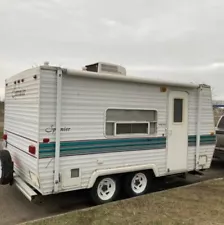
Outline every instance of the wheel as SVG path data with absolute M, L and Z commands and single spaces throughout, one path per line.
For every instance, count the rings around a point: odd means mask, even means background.
M 91 196 L 94 203 L 98 205 L 114 201 L 117 197 L 119 192 L 119 187 L 118 180 L 114 177 L 101 177 L 99 178 L 98 178 L 93 187 L 91 190 Z
M 6 150 L 0 150 L 0 183 L 1 185 L 12 184 L 13 180 L 13 164 L 10 153 Z
M 133 197 L 138 196 L 145 194 L 148 190 L 151 182 L 151 176 L 149 173 L 145 172 L 137 172 L 135 173 L 131 173 L 126 175 L 125 178 L 124 188 L 126 193 L 129 197 Z

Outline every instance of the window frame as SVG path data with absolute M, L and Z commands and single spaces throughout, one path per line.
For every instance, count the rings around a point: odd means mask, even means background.
M 115 107 L 108 107 L 104 112 L 104 129 L 103 134 L 105 138 L 114 139 L 112 138 L 123 137 L 144 137 L 153 137 L 157 136 L 158 118 L 158 110 L 154 108 L 133 108 Z M 107 111 L 110 110 L 131 110 L 148 111 L 155 111 L 156 115 L 156 120 L 150 121 L 118 121 L 106 120 L 107 118 Z M 115 131 L 116 131 L 116 125 L 115 123 L 119 123 L 122 122 L 129 124 L 130 123 L 142 123 L 140 122 L 149 123 L 148 126 L 148 133 L 146 134 L 138 134 L 140 133 L 134 134 L 119 134 L 117 135 Z M 114 133 L 113 135 L 107 135 L 106 132 L 106 124 L 109 123 L 114 123 Z M 150 123 L 155 123 L 156 125 L 156 132 L 152 134 L 150 134 Z

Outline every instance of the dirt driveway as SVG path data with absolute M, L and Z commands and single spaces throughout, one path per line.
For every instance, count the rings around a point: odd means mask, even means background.
M 34 205 L 36 204 L 30 202 L 20 193 L 16 187 L 4 186 L 0 186 L 0 225 L 12 225 L 32 220 L 57 214 L 69 211 L 74 209 L 78 209 L 88 207 L 89 205 L 83 195 L 77 196 L 77 193 L 63 194 L 57 196 L 53 196 L 45 199 L 45 202 L 39 205 Z

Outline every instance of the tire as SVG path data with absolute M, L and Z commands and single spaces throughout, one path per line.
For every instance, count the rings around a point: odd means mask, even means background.
M 108 203 L 113 201 L 116 200 L 117 197 L 119 193 L 120 188 L 119 187 L 119 182 L 117 178 L 116 177 L 108 176 L 106 177 L 102 177 L 98 178 L 91 190 L 91 197 L 94 203 L 97 205 Z
M 144 172 L 139 172 L 131 173 L 126 175 L 124 181 L 124 190 L 128 196 L 129 197 L 134 197 L 142 195 L 146 193 L 149 189 L 152 180 L 152 176 L 148 171 Z
M 0 150 L 0 184 L 3 185 L 12 184 L 13 180 L 13 164 L 10 153 L 6 150 Z

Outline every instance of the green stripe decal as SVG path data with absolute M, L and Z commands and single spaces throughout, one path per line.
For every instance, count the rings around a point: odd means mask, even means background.
M 61 142 L 60 156 L 79 155 L 89 154 L 110 153 L 114 152 L 133 151 L 147 150 L 160 149 L 166 149 L 166 137 L 153 137 L 151 138 L 139 138 L 117 139 L 111 139 L 95 140 L 81 141 Z M 55 142 L 53 143 L 39 143 L 39 157 L 42 158 L 50 157 L 54 157 L 55 147 Z M 209 135 L 202 135 L 201 138 L 200 145 L 210 145 L 215 144 L 216 137 Z M 196 135 L 192 135 L 188 137 L 188 146 L 196 146 Z

